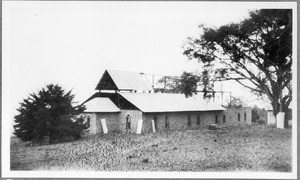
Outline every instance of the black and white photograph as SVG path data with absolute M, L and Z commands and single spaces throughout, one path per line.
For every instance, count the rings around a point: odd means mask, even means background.
M 4 178 L 207 178 L 246 178 L 297 179 L 297 2 L 209 1 L 2 1 L 2 90 L 1 173 Z

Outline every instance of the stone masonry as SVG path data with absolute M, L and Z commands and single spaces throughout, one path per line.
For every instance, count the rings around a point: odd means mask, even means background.
M 227 110 L 223 112 L 222 122 L 224 117 L 225 119 L 225 123 L 228 124 L 246 124 L 250 125 L 252 121 L 252 109 L 249 107 L 246 107 L 242 108 L 227 108 Z
M 123 133 L 136 133 L 137 131 L 137 129 L 138 121 L 142 119 L 142 112 L 138 110 L 121 110 L 119 117 L 120 121 L 119 126 L 119 131 Z M 128 114 L 131 118 L 131 126 L 130 130 L 126 130 L 126 117 Z
M 137 132 L 138 121 L 143 119 L 142 128 L 142 133 L 148 133 L 152 132 L 152 121 L 156 115 L 156 131 L 174 130 L 183 129 L 194 129 L 200 127 L 206 127 L 211 124 L 216 124 L 220 125 L 225 124 L 251 124 L 251 108 L 229 108 L 225 111 L 216 111 L 194 112 L 171 112 L 149 113 L 144 113 L 139 110 L 121 110 L 121 112 L 109 113 L 84 113 L 84 117 L 90 116 L 90 128 L 88 134 L 103 133 L 101 119 L 105 118 L 108 130 L 108 132 L 135 133 Z M 129 115 L 131 120 L 130 129 L 126 129 L 126 116 Z M 168 125 L 166 128 L 166 115 L 168 119 Z M 190 115 L 190 123 L 187 122 Z M 197 120 L 199 117 L 199 121 Z
M 138 120 L 142 119 L 142 112 L 138 110 L 122 110 L 121 112 L 107 113 L 85 113 L 82 115 L 86 118 L 84 119 L 90 118 L 90 126 L 89 131 L 85 134 L 88 135 L 100 133 L 103 133 L 102 122 L 101 124 L 101 119 L 105 119 L 108 131 L 109 132 L 133 133 L 135 133 L 137 129 Z M 131 118 L 131 128 L 127 130 L 126 129 L 126 117 L 128 114 Z
M 152 121 L 156 115 L 157 119 L 157 131 L 173 130 L 182 129 L 192 129 L 203 126 L 207 126 L 211 124 L 215 124 L 216 122 L 216 117 L 218 120 L 218 124 L 222 123 L 221 119 L 223 112 L 221 111 L 208 111 L 204 112 L 181 112 L 159 113 L 143 113 L 143 127 L 142 132 L 152 132 Z M 168 116 L 169 122 L 169 127 L 165 127 L 166 123 L 166 116 Z M 199 124 L 197 122 L 197 117 L 198 115 L 200 119 Z M 188 118 L 190 115 L 190 124 L 188 124 Z

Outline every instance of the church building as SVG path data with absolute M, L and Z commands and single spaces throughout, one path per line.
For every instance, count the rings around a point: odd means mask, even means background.
M 86 109 L 83 116 L 90 119 L 90 125 L 89 134 L 105 133 L 109 132 L 132 133 L 145 133 L 170 130 L 185 129 L 193 129 L 214 124 L 220 124 L 225 123 L 224 117 L 226 109 L 218 104 L 201 99 L 193 97 L 186 98 L 184 94 L 155 93 L 149 82 L 143 73 L 111 70 L 105 70 L 95 89 L 97 92 L 84 102 Z

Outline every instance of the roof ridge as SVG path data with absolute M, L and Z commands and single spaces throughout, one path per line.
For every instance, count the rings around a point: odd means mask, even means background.
M 96 87 L 96 90 L 140 90 L 153 91 L 153 89 L 151 85 L 143 74 L 139 72 L 128 71 L 120 70 L 106 69 Z

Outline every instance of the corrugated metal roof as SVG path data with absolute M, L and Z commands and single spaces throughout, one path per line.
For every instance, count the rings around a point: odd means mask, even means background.
M 145 76 L 138 72 L 121 71 L 117 70 L 106 70 L 106 71 L 109 75 L 113 81 L 115 85 L 116 85 L 118 90 L 130 90 L 153 91 L 153 88 L 152 88 L 150 83 Z M 97 86 L 96 89 L 100 89 L 97 87 L 101 86 L 102 89 L 105 89 L 102 84 L 106 84 L 100 81 L 105 79 L 102 77 Z M 104 76 L 105 72 L 103 75 Z
M 216 103 L 208 102 L 203 99 L 186 98 L 185 95 L 181 94 L 154 93 L 134 93 L 120 92 L 119 94 L 133 104 L 139 109 L 144 112 L 171 112 L 194 111 L 207 111 L 226 110 L 226 109 Z
M 84 104 L 86 107 L 85 113 L 86 112 L 120 112 L 120 109 L 108 98 L 103 98 L 98 97 L 94 98 Z

